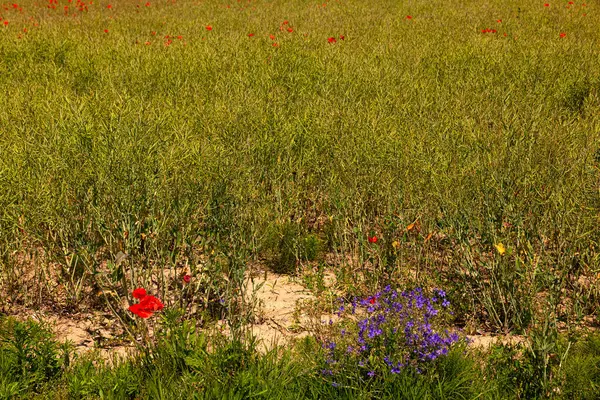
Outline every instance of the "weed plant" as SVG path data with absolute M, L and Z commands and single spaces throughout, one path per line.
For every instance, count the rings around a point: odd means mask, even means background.
M 335 381 L 337 375 L 348 376 L 348 370 L 362 370 L 362 380 L 380 377 L 384 374 L 398 374 L 404 369 L 409 369 L 421 374 L 435 360 L 448 354 L 451 346 L 459 340 L 459 335 L 440 328 L 437 320 L 444 316 L 439 313 L 450 305 L 444 291 L 439 290 L 431 297 L 427 297 L 420 288 L 409 291 L 400 292 L 388 286 L 381 291 L 365 299 L 354 299 L 349 303 L 342 302 L 338 311 L 342 327 L 339 333 L 322 344 L 327 350 L 326 368 L 321 372 Z M 357 320 L 353 321 L 351 316 L 355 315 Z M 352 376 L 351 380 L 360 378 Z
M 524 330 L 536 317 L 536 301 L 552 279 L 561 281 L 551 292 L 569 291 L 571 300 L 559 317 L 570 323 L 598 314 L 598 167 L 597 160 L 600 69 L 594 48 L 599 44 L 597 4 L 494 2 L 365 3 L 353 0 L 323 4 L 300 1 L 272 3 L 170 2 L 77 4 L 25 0 L 2 11 L 0 55 L 0 211 L 1 286 L 11 304 L 50 304 L 68 309 L 112 306 L 116 310 L 133 287 L 148 287 L 170 303 L 181 300 L 181 275 L 190 273 L 196 284 L 186 288 L 186 303 L 203 305 L 199 310 L 218 310 L 219 299 L 239 297 L 244 267 L 252 260 L 271 260 L 277 271 L 294 272 L 297 264 L 335 254 L 340 274 L 374 289 L 390 277 L 423 286 L 442 286 L 462 300 L 465 323 L 481 324 L 495 331 Z M 379 235 L 381 246 L 364 248 L 367 235 Z M 509 251 L 500 256 L 493 247 L 501 242 Z
M 516 346 L 496 345 L 489 354 L 468 351 L 463 345 L 452 347 L 446 356 L 440 357 L 419 372 L 413 368 L 404 368 L 396 374 L 384 368 L 379 376 L 368 379 L 360 365 L 347 364 L 347 374 L 337 376 L 335 385 L 319 371 L 330 353 L 312 338 L 306 338 L 291 349 L 278 348 L 265 352 L 257 351 L 256 340 L 240 341 L 217 334 L 201 332 L 188 321 L 182 322 L 179 316 L 172 320 L 162 318 L 156 339 L 136 355 L 107 362 L 92 352 L 82 356 L 75 355 L 69 346 L 57 342 L 47 327 L 32 321 L 22 321 L 0 317 L 0 399 L 83 399 L 94 398 L 117 399 L 215 399 L 222 398 L 243 399 L 250 398 L 273 399 L 439 399 L 452 398 L 475 399 L 513 399 L 517 398 L 596 399 L 600 376 L 597 334 L 571 341 L 561 336 L 556 342 L 566 350 L 560 358 L 551 361 L 553 378 L 551 387 L 542 387 L 540 377 L 535 375 L 540 362 L 536 354 L 525 352 L 519 353 Z

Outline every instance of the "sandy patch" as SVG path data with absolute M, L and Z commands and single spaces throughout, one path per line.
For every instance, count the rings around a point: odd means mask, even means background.
M 252 325 L 251 330 L 265 348 L 270 348 L 274 345 L 286 343 L 293 339 L 299 338 L 307 335 L 308 325 L 311 316 L 302 307 L 304 302 L 316 299 L 304 286 L 291 280 L 289 276 L 275 274 L 270 272 L 264 272 L 256 277 L 252 278 L 248 286 L 247 297 L 249 301 L 256 301 L 256 323 Z
M 74 352 L 79 355 L 92 351 L 98 351 L 102 358 L 110 361 L 116 357 L 123 357 L 131 354 L 134 348 L 133 346 L 123 345 L 122 334 L 123 330 L 111 317 L 101 313 L 91 314 L 63 315 L 56 315 L 39 312 L 34 312 L 26 316 L 34 320 L 48 324 L 56 336 L 57 341 L 62 342 L 67 341 L 72 344 Z
M 480 335 L 467 335 L 467 338 L 470 342 L 469 346 L 476 349 L 485 350 L 489 350 L 492 346 L 497 344 L 502 345 L 511 345 L 524 344 L 526 340 L 524 336 L 514 335 L 502 336 Z

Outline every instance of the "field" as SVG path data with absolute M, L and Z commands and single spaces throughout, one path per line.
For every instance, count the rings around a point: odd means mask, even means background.
M 399 1 L 127 0 L 25 0 L 0 6 L 0 398 L 536 398 L 599 398 L 600 384 L 600 4 L 596 1 Z M 86 327 L 80 343 L 62 343 L 70 338 L 61 327 Z M 281 334 L 278 347 L 270 344 L 276 330 Z M 117 349 L 129 355 L 116 361 Z

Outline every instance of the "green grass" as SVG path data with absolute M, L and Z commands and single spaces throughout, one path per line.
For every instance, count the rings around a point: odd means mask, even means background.
M 188 309 L 187 317 L 203 323 L 226 316 L 239 338 L 254 309 L 243 298 L 247 265 L 260 263 L 280 272 L 293 273 L 307 265 L 335 272 L 341 293 L 362 294 L 391 282 L 446 289 L 457 306 L 454 324 L 472 330 L 526 333 L 548 323 L 571 330 L 600 316 L 598 215 L 600 210 L 600 64 L 598 60 L 600 9 L 597 4 L 500 1 L 363 2 L 255 1 L 226 3 L 218 1 L 93 2 L 84 13 L 63 0 L 53 9 L 46 3 L 26 0 L 0 10 L 0 289 L 7 307 L 50 307 L 63 311 L 112 310 L 125 328 L 138 329 L 123 303 L 133 287 L 144 286 L 165 301 L 167 308 Z M 192 285 L 182 285 L 183 274 L 193 275 Z M 374 234 L 380 239 L 375 245 L 366 241 Z M 494 247 L 500 243 L 507 249 L 503 255 Z
M 473 320 L 499 330 L 527 328 L 536 293 L 548 291 L 548 280 L 575 290 L 578 314 L 597 314 L 598 291 L 578 287 L 578 278 L 593 279 L 598 269 L 598 163 L 600 66 L 594 49 L 599 43 L 597 6 L 504 2 L 484 5 L 479 2 L 369 3 L 352 1 L 328 3 L 326 8 L 310 1 L 234 3 L 229 9 L 220 2 L 137 3 L 88 5 L 89 11 L 64 16 L 62 2 L 56 10 L 31 2 L 20 3 L 22 14 L 10 8 L 1 15 L 11 23 L 1 30 L 0 61 L 3 104 L 0 110 L 0 180 L 4 189 L 0 195 L 3 287 L 17 290 L 32 273 L 44 283 L 59 265 L 58 285 L 47 285 L 45 298 L 58 301 L 57 287 L 69 293 L 68 306 L 78 306 L 92 285 L 127 290 L 113 279 L 102 279 L 106 260 L 112 261 L 119 250 L 128 254 L 129 285 L 150 284 L 150 270 L 190 265 L 194 273 L 202 255 L 217 253 L 209 268 L 229 274 L 231 257 L 271 260 L 281 271 L 294 271 L 297 261 L 316 251 L 341 255 L 336 266 L 362 272 L 374 268 L 380 273 L 353 274 L 370 286 L 402 269 L 418 269 L 418 284 L 442 284 L 470 301 L 465 310 Z M 386 245 L 400 239 L 401 245 L 385 254 L 364 254 L 365 235 L 378 233 Z M 12 300 L 27 303 L 35 300 L 18 290 Z M 408 236 L 405 227 L 418 219 L 420 231 Z M 504 258 L 494 253 L 497 242 L 510 249 Z M 515 305 L 499 312 L 501 299 L 510 299 Z M 497 33 L 480 33 L 485 28 L 497 29 Z M 164 283 L 155 288 L 163 293 L 168 290 Z M 291 25 L 293 33 L 278 30 Z M 277 49 L 268 34 L 276 35 Z
M 267 352 L 259 352 L 253 339 L 245 343 L 197 331 L 190 323 L 165 324 L 155 340 L 137 355 L 107 363 L 92 353 L 82 356 L 73 355 L 68 345 L 57 343 L 47 328 L 31 321 L 20 322 L 2 317 L 0 321 L 0 398 L 73 399 L 88 398 L 111 399 L 245 399 L 250 398 L 273 399 L 381 399 L 455 399 L 512 399 L 519 398 L 596 399 L 600 379 L 598 343 L 597 334 L 573 341 L 572 352 L 558 360 L 548 371 L 555 375 L 551 384 L 544 386 L 535 374 L 540 363 L 526 352 L 520 355 L 516 347 L 496 345 L 490 353 L 467 352 L 459 346 L 426 372 L 418 374 L 408 369 L 399 374 L 366 380 L 358 373 L 351 378 L 340 377 L 336 387 L 319 373 L 325 353 L 313 339 L 307 338 L 292 348 L 276 348 Z M 480 363 L 488 365 L 484 370 Z

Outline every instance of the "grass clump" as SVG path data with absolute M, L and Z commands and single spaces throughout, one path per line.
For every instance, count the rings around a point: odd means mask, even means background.
M 460 352 L 454 352 L 431 373 L 426 375 L 402 374 L 392 379 L 382 380 L 376 385 L 354 385 L 345 388 L 332 385 L 322 377 L 315 359 L 326 355 L 317 342 L 309 338 L 293 349 L 276 348 L 267 352 L 259 351 L 254 340 L 242 342 L 199 332 L 188 322 L 171 325 L 167 323 L 151 343 L 147 343 L 137 356 L 116 359 L 108 363 L 91 354 L 77 357 L 69 364 L 60 363 L 64 358 L 59 345 L 48 331 L 44 329 L 44 350 L 29 354 L 26 363 L 27 369 L 19 373 L 22 363 L 18 357 L 7 357 L 8 351 L 6 346 L 2 348 L 3 364 L 2 398 L 100 398 L 203 399 L 229 398 L 242 399 L 253 397 L 267 399 L 295 398 L 300 399 L 339 398 L 378 398 L 401 393 L 412 399 L 416 395 L 437 393 L 434 398 L 447 394 L 461 392 L 457 375 L 473 372 L 473 367 Z M 2 323 L 17 327 L 13 331 L 3 330 L 0 337 L 5 344 L 20 337 L 22 328 L 43 329 L 32 321 L 22 322 L 2 319 Z M 39 338 L 28 336 L 25 340 L 31 345 L 40 347 Z
M 49 388 L 52 382 L 58 379 L 69 366 L 72 358 L 72 352 L 68 343 L 60 344 L 55 341 L 53 335 L 48 326 L 30 320 L 20 322 L 13 318 L 0 317 L 0 398 L 16 398 L 21 397 L 26 398 L 29 393 L 41 392 Z
M 69 345 L 57 342 L 49 328 L 31 320 L 23 321 L 2 317 L 0 335 L 0 398 L 13 399 L 97 398 L 124 399 L 146 398 L 153 399 L 208 399 L 227 398 L 242 399 L 252 397 L 264 399 L 374 399 L 378 398 L 425 399 L 461 398 L 476 399 L 552 398 L 556 399 L 595 398 L 600 380 L 598 336 L 592 335 L 570 340 L 565 336 L 545 336 L 541 333 L 523 345 L 497 344 L 488 352 L 469 350 L 464 342 L 452 346 L 432 360 L 423 353 L 401 368 L 391 368 L 386 361 L 392 332 L 386 332 L 380 347 L 375 346 L 376 337 L 369 339 L 370 353 L 364 364 L 342 355 L 313 337 L 304 338 L 292 347 L 261 350 L 256 339 L 249 337 L 241 341 L 218 334 L 198 330 L 193 324 L 166 316 L 157 322 L 156 336 L 145 342 L 136 354 L 105 361 L 95 352 L 75 356 Z M 404 343 L 404 347 L 394 352 L 393 357 L 419 353 L 421 345 Z M 337 371 L 333 374 L 323 372 L 324 368 Z M 375 314 L 366 314 L 367 320 Z M 374 368 L 377 374 L 368 374 Z

